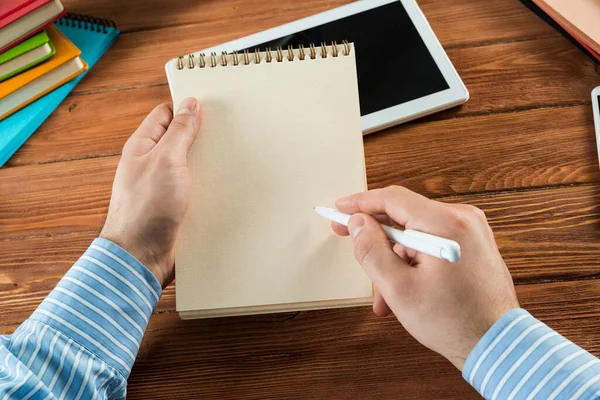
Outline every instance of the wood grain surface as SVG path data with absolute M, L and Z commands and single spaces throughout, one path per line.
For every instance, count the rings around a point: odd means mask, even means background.
M 424 348 L 408 335 L 394 317 L 376 318 L 367 307 L 269 316 L 203 321 L 181 321 L 175 314 L 165 313 L 154 316 L 149 328 L 130 382 L 130 394 L 133 398 L 148 396 L 148 386 L 152 386 L 152 398 L 225 398 L 248 399 L 282 398 L 289 399 L 419 399 L 478 398 L 476 394 L 446 360 Z M 520 286 L 516 288 L 522 305 L 568 338 L 577 342 L 596 355 L 600 355 L 600 332 L 597 328 L 600 317 L 600 281 L 583 281 Z
M 537 317 L 596 355 L 600 354 L 600 176 L 589 93 L 600 82 L 600 67 L 516 0 L 419 0 L 418 2 L 472 96 L 465 105 L 364 138 L 369 188 L 402 185 L 442 201 L 473 204 L 484 210 L 495 233 L 498 245 L 514 278 L 521 303 Z M 64 0 L 68 11 L 114 20 L 123 32 L 116 43 L 30 140 L 0 170 L 0 334 L 9 334 L 25 320 L 98 234 L 106 216 L 113 176 L 125 141 L 155 104 L 170 101 L 163 65 L 170 58 L 346 4 L 349 0 L 284 0 L 276 2 L 261 0 L 129 0 L 126 6 L 115 0 Z M 129 383 L 128 398 L 309 399 L 376 399 L 399 398 L 462 399 L 478 397 L 449 363 L 413 340 L 394 318 L 376 318 L 367 307 L 183 322 L 175 312 L 175 283 L 166 289 L 152 318 Z

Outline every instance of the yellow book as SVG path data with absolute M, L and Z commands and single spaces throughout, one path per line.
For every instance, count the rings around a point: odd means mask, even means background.
M 350 43 L 317 47 L 207 56 L 186 56 L 169 63 L 171 88 L 175 110 L 184 98 L 191 96 L 198 98 L 203 108 L 203 126 L 190 152 L 188 163 L 192 177 L 191 201 L 176 247 L 177 309 L 182 319 L 228 316 L 356 306 L 372 304 L 373 289 L 370 280 L 354 259 L 351 239 L 334 235 L 328 222 L 314 212 L 313 207 L 319 205 L 332 206 L 336 198 L 366 189 L 366 179 L 354 48 Z
M 87 69 L 87 64 L 79 57 L 82 52 L 54 26 L 49 26 L 46 31 L 56 50 L 54 55 L 45 62 L 33 68 L 0 83 L 0 121 L 11 114 L 82 73 Z

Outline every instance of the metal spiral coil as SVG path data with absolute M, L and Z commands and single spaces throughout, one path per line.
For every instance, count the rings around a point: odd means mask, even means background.
M 223 51 L 219 56 L 215 51 L 208 55 L 201 53 L 197 55 L 191 54 L 180 56 L 176 59 L 176 68 L 181 70 L 187 67 L 188 69 L 201 68 L 214 68 L 220 66 L 222 67 L 254 64 L 260 64 L 261 62 L 270 63 L 274 61 L 283 62 L 285 58 L 289 62 L 293 62 L 296 58 L 301 61 L 317 58 L 317 49 L 312 42 L 307 51 L 304 45 L 300 44 L 296 50 L 290 45 L 284 53 L 282 46 L 278 46 L 274 51 L 269 46 L 265 49 L 263 58 L 259 49 L 257 48 L 252 52 L 248 50 L 244 50 L 241 57 L 237 50 L 230 53 Z M 319 54 L 320 58 L 324 59 L 329 56 L 337 58 L 340 54 L 340 49 L 336 41 L 332 41 L 329 46 L 324 42 L 321 43 Z M 351 46 L 347 40 L 343 40 L 342 45 L 341 54 L 345 56 L 350 55 L 351 50 Z
M 109 28 L 116 28 L 116 24 L 110 20 L 97 18 L 87 15 L 71 13 L 66 13 L 62 18 L 57 21 L 57 24 L 70 27 L 76 27 L 82 29 L 105 33 L 107 33 Z

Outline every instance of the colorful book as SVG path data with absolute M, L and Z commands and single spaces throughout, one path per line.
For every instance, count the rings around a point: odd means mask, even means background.
M 80 57 L 81 51 L 55 27 L 51 26 L 46 30 L 56 50 L 55 55 L 46 62 L 12 78 L 0 83 L 0 121 L 4 118 L 40 97 L 77 76 L 87 69 L 87 65 Z
M 543 20 L 568 39 L 594 61 L 600 65 L 600 53 L 596 52 L 579 38 L 569 31 L 541 9 L 533 0 L 521 0 L 522 3 Z
M 566 30 L 571 33 L 581 42 L 591 49 L 596 53 L 600 53 L 600 1 L 596 0 L 579 0 L 575 1 L 561 0 L 533 0 L 541 9 Z
M 65 12 L 64 7 L 59 0 L 2 0 L 0 3 L 0 53 L 15 45 L 38 32 L 62 16 Z
M 0 122 L 0 168 L 10 158 L 41 125 L 61 103 L 85 75 L 87 71 L 72 80 L 11 115 Z M 69 38 L 81 51 L 81 57 L 91 69 L 115 41 L 119 34 L 115 24 L 111 21 L 75 14 L 67 14 L 55 24 L 61 32 Z
M 46 60 L 50 57 L 55 54 L 55 49 L 46 31 L 42 31 L 35 35 L 4 52 L 0 54 L 0 82 L 5 80 L 42 62 Z

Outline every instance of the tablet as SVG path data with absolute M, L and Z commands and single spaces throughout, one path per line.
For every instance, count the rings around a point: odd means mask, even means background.
M 363 134 L 367 134 L 464 103 L 468 100 L 469 95 L 467 90 L 418 6 L 414 0 L 362 0 L 306 18 L 200 51 L 204 53 L 250 49 L 260 49 L 293 46 L 315 44 L 348 41 L 355 44 Z M 167 75 L 170 82 L 170 71 L 174 66 L 172 61 L 166 64 Z
M 600 161 L 600 86 L 595 88 L 592 92 L 592 100 L 593 116 L 595 127 L 596 141 L 599 159 Z

